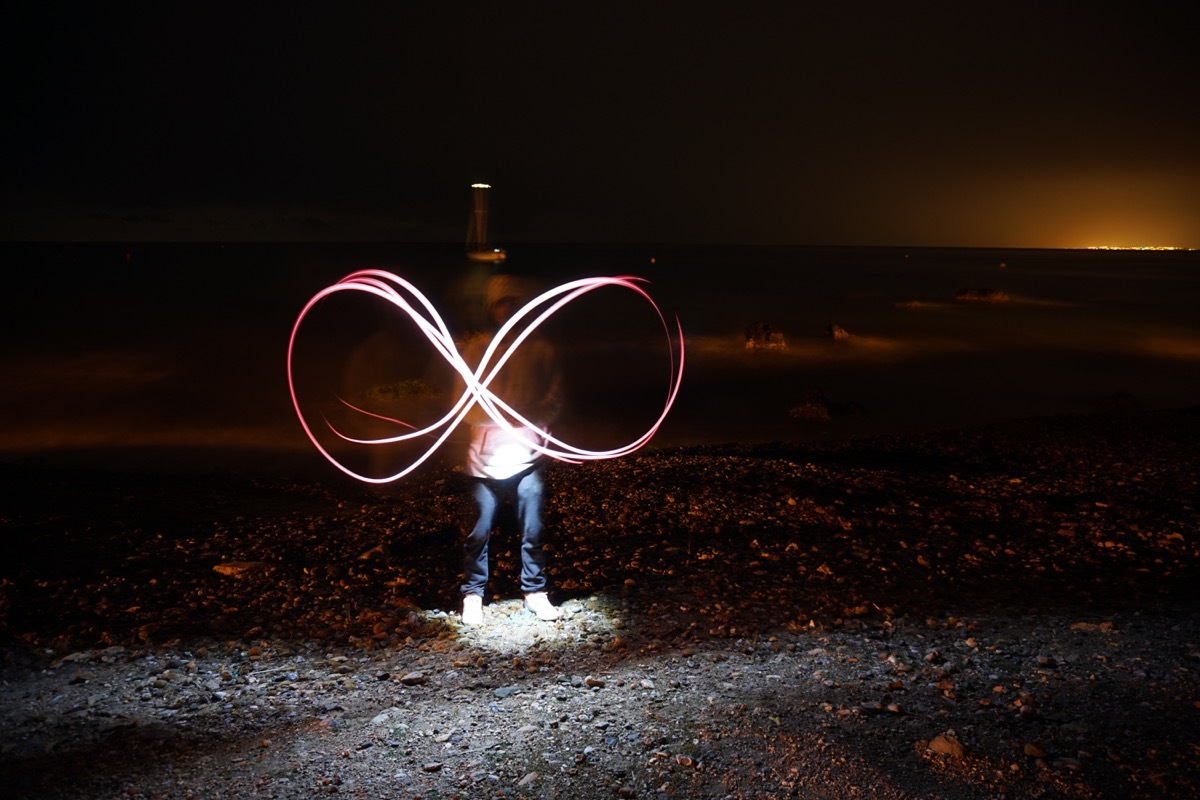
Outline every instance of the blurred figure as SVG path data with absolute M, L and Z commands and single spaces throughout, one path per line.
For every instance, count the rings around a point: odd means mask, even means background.
M 391 304 L 377 303 L 372 306 L 376 313 L 374 330 L 351 350 L 343 370 L 340 397 L 348 405 L 340 404 L 330 412 L 343 431 L 358 438 L 375 439 L 393 436 L 408 430 L 408 425 L 419 427 L 432 423 L 444 413 L 445 393 L 451 383 L 449 372 L 438 374 L 441 364 L 429 364 L 428 348 L 422 347 L 415 329 Z M 412 462 L 415 453 L 424 449 L 427 443 L 419 442 L 364 447 L 365 470 L 367 474 L 378 477 L 399 471 Z M 374 490 L 382 493 L 390 491 L 385 485 L 377 485 Z M 407 425 L 399 425 L 390 420 L 400 420 Z
M 527 607 L 543 620 L 555 620 L 562 614 L 547 598 L 541 515 L 543 495 L 542 456 L 533 446 L 543 444 L 550 425 L 558 418 L 562 407 L 562 382 L 555 351 L 551 344 L 534 333 L 515 350 L 487 389 L 532 424 L 529 428 L 509 418 L 515 431 L 499 425 L 476 404 L 465 418 L 472 428 L 467 463 L 479 516 L 464 543 L 463 624 L 474 625 L 482 623 L 482 601 L 489 575 L 488 544 L 501 507 L 506 500 L 514 504 L 521 535 L 521 587 Z M 518 310 L 528 294 L 513 276 L 497 275 L 490 279 L 483 298 L 489 331 L 469 341 L 462 352 L 471 368 L 477 367 L 499 328 Z

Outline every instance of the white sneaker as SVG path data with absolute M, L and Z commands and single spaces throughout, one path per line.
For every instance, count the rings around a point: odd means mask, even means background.
M 552 605 L 545 592 L 536 592 L 525 595 L 525 601 L 526 607 L 531 611 L 536 614 L 539 619 L 547 621 L 555 620 L 561 617 L 562 613 L 560 609 Z
M 463 596 L 463 603 L 462 620 L 463 624 L 473 626 L 482 624 L 483 620 L 482 609 L 482 596 L 475 594 L 467 594 Z

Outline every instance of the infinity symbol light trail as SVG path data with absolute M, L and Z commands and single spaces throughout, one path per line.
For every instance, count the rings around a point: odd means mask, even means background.
M 315 448 L 340 471 L 363 482 L 379 484 L 394 481 L 412 472 L 444 443 L 475 404 L 479 406 L 497 425 L 520 436 L 520 429 L 537 427 L 488 389 L 512 354 L 545 320 L 575 299 L 608 285 L 631 290 L 649 302 L 661 323 L 667 340 L 670 365 L 664 407 L 655 422 L 640 436 L 621 447 L 607 450 L 591 450 L 577 447 L 548 434 L 544 443 L 529 442 L 532 448 L 549 457 L 570 463 L 613 458 L 632 453 L 647 443 L 663 423 L 680 389 L 684 360 L 684 338 L 681 324 L 676 318 L 674 331 L 649 294 L 641 287 L 646 279 L 630 276 L 586 278 L 565 283 L 534 298 L 510 317 L 495 334 L 478 365 L 472 368 L 458 352 L 448 328 L 430 301 L 407 280 L 383 270 L 360 270 L 317 293 L 300 312 L 289 339 L 287 369 L 289 390 L 300 423 Z M 307 314 L 321 300 L 339 292 L 361 292 L 381 298 L 409 316 L 438 352 L 464 381 L 466 388 L 444 417 L 419 430 L 410 424 L 349 406 L 362 414 L 403 426 L 409 430 L 399 435 L 372 439 L 358 439 L 339 432 L 327 418 L 325 423 L 337 437 L 352 443 L 367 445 L 392 444 L 429 436 L 436 436 L 427 450 L 404 469 L 383 478 L 363 475 L 343 465 L 318 439 L 305 418 L 296 391 L 293 369 L 293 357 L 298 331 Z M 500 347 L 507 334 L 518 330 L 510 344 Z M 675 354 L 675 336 L 678 340 L 678 363 Z

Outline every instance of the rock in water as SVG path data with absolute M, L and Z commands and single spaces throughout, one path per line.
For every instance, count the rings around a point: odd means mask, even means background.
M 1003 291 L 987 288 L 966 288 L 956 293 L 954 300 L 961 302 L 990 303 L 1005 303 L 1010 301 L 1010 297 Z
M 827 327 L 827 337 L 835 341 L 845 341 L 851 339 L 851 334 L 839 325 L 832 323 Z
M 745 328 L 745 347 L 749 350 L 765 349 L 774 350 L 787 350 L 786 340 L 782 332 L 774 329 L 768 322 L 753 322 Z

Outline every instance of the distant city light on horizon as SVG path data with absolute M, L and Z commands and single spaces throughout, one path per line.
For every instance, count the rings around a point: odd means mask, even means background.
M 1189 248 L 1172 246 L 1154 246 L 1150 245 L 1136 246 L 1104 245 L 1092 245 L 1085 248 L 1091 250 L 1113 250 L 1154 251 L 1187 251 L 1193 248 Z

